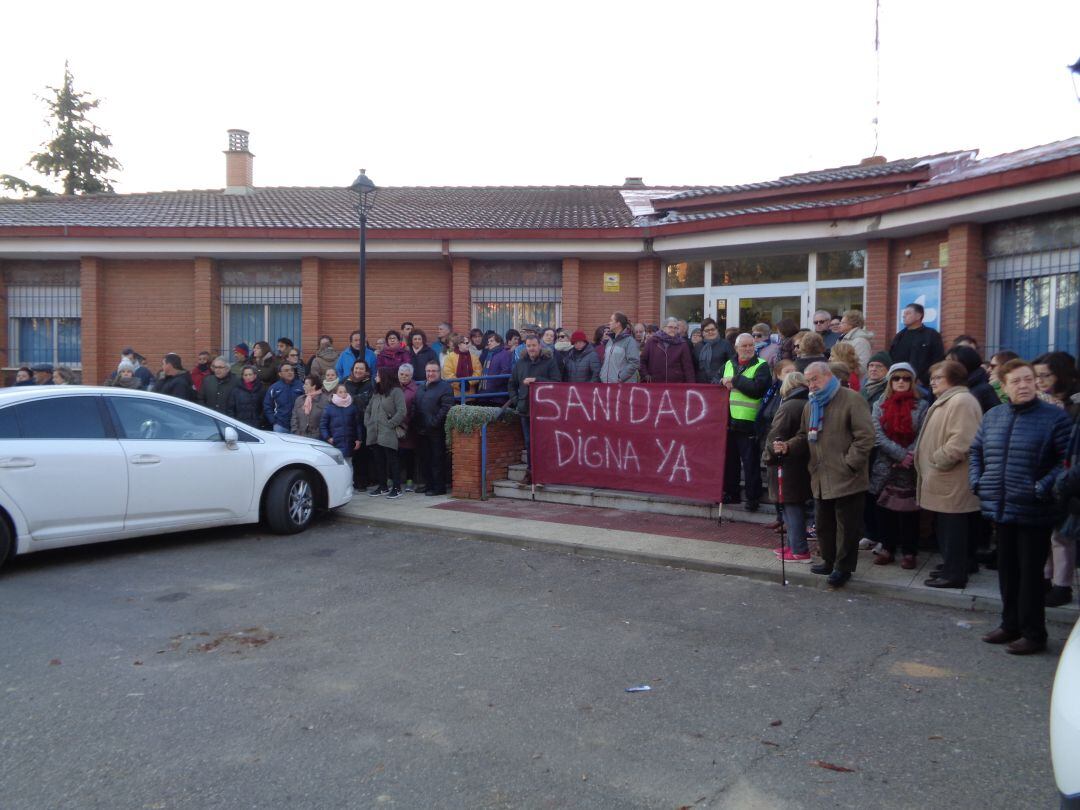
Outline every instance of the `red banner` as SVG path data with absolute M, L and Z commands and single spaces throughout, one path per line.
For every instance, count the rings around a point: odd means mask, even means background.
M 536 484 L 569 484 L 595 488 L 627 490 L 675 496 L 715 504 L 722 499 L 729 391 L 719 385 L 550 383 L 533 383 L 530 392 L 530 415 L 532 478 Z

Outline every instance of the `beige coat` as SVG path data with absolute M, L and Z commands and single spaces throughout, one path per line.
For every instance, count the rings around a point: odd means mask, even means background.
M 831 500 L 867 491 L 869 484 L 869 458 L 875 442 L 875 435 L 869 407 L 859 393 L 840 387 L 824 411 L 822 426 L 817 443 L 808 442 L 808 424 L 811 408 L 809 404 L 804 408 L 799 433 L 789 441 L 789 452 L 796 456 L 809 452 L 809 468 L 813 497 L 823 500 Z
M 921 507 L 934 512 L 960 514 L 980 511 L 979 499 L 970 491 L 968 474 L 969 470 L 969 454 L 972 442 L 982 420 L 982 409 L 977 400 L 965 386 L 956 386 L 947 390 L 931 406 L 924 419 L 914 452 L 917 481 L 916 498 Z

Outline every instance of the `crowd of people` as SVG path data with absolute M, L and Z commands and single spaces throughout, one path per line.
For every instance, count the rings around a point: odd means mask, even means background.
M 935 542 L 944 562 L 924 583 L 932 588 L 963 588 L 981 563 L 997 569 L 1003 605 L 1001 626 L 983 638 L 1016 654 L 1036 653 L 1046 645 L 1045 608 L 1072 601 L 1080 518 L 1080 382 L 1075 357 L 1056 351 L 1028 360 L 1002 350 L 983 362 L 976 339 L 960 334 L 947 350 L 939 332 L 923 324 L 924 309 L 914 302 L 903 309 L 903 326 L 885 351 L 876 351 L 860 311 L 814 313 L 812 329 L 801 329 L 790 319 L 727 331 L 709 317 L 691 332 L 685 321 L 668 317 L 661 326 L 633 322 L 619 311 L 591 333 L 524 323 L 519 330 L 455 332 L 450 323 L 438 324 L 433 339 L 409 321 L 369 345 L 354 331 L 341 351 L 327 334 L 306 362 L 290 338 L 234 345 L 231 359 L 201 351 L 190 371 L 173 352 L 162 357 L 160 373 L 153 374 L 140 354 L 128 348 L 105 384 L 151 390 L 191 400 L 257 428 L 321 439 L 337 447 L 353 467 L 355 485 L 373 496 L 400 497 L 405 492 L 446 493 L 448 478 L 444 422 L 457 401 L 501 407 L 519 414 L 530 468 L 529 389 L 534 382 L 689 383 L 724 386 L 729 393 L 723 502 L 758 511 L 767 490 L 784 543 L 776 552 L 785 562 L 809 564 L 834 587 L 843 587 L 857 567 L 860 551 L 871 551 L 874 564 L 916 569 L 923 536 Z M 68 369 L 39 366 L 19 370 L 16 385 L 73 384 Z M 815 540 L 820 561 L 814 565 L 811 542 Z

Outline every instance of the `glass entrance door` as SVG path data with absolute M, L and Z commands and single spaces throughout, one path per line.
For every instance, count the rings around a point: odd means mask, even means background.
M 809 322 L 810 295 L 808 284 L 770 284 L 766 285 L 713 287 L 710 291 L 708 311 L 713 314 L 722 330 L 729 328 L 737 328 L 742 332 L 750 332 L 753 325 L 763 322 L 775 326 L 781 319 L 789 318 L 801 326 Z

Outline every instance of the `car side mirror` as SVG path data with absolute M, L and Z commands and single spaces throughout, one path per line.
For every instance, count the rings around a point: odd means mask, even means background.
M 236 450 L 239 439 L 239 436 L 235 428 L 229 426 L 225 426 L 223 432 L 223 437 L 227 448 L 231 450 Z

